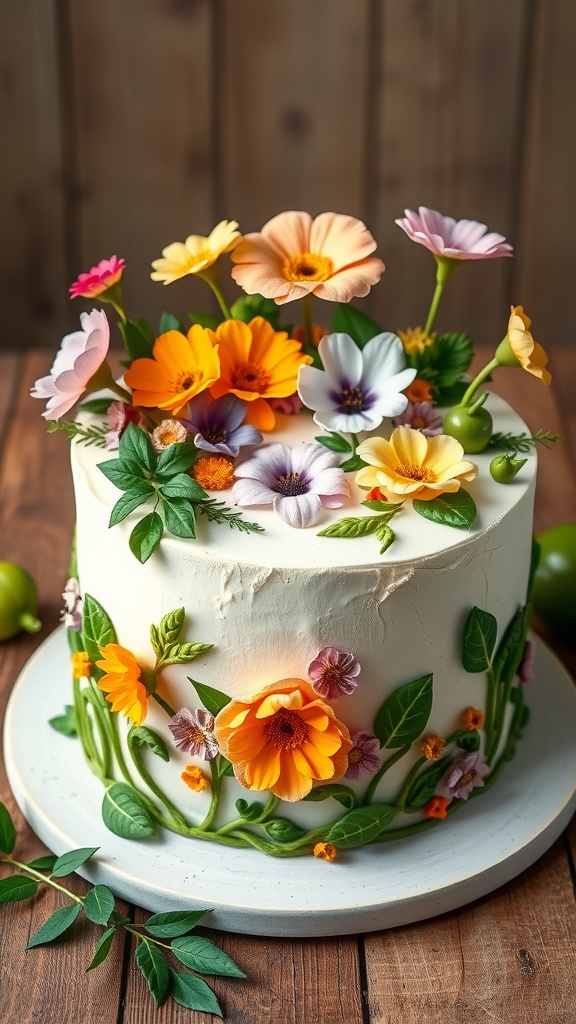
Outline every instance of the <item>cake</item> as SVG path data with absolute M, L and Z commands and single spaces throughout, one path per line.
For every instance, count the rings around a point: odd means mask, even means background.
M 110 302 L 117 311 L 129 358 L 123 380 L 114 381 L 106 361 L 109 327 L 103 310 L 82 315 L 82 331 L 66 337 L 50 375 L 35 383 L 34 396 L 48 398 L 47 419 L 70 434 L 77 519 L 74 567 L 64 595 L 74 678 L 72 704 L 65 718 L 104 787 L 102 813 L 108 828 L 127 839 L 143 839 L 163 827 L 189 837 L 278 856 L 313 854 L 330 862 L 341 850 L 408 837 L 436 825 L 489 789 L 513 754 L 527 717 L 523 684 L 530 678 L 529 593 L 533 564 L 532 525 L 537 441 L 514 411 L 480 386 L 499 365 L 523 368 L 547 384 L 546 358 L 521 307 L 514 307 L 494 358 L 471 382 L 466 373 L 473 353 L 468 335 L 431 331 L 440 296 L 453 269 L 466 260 L 511 255 L 509 243 L 475 222 L 453 220 L 423 208 L 398 222 L 408 235 L 434 252 L 438 285 L 425 329 L 386 332 L 348 302 L 368 292 L 385 270 L 365 225 L 342 215 L 279 214 L 258 233 L 240 238 L 235 222 L 222 222 L 207 239 L 193 236 L 164 250 L 152 276 L 166 283 L 193 272 L 213 286 L 223 310 L 221 318 L 198 317 L 189 329 L 165 313 L 158 331 L 126 317 L 119 289 L 124 264 L 114 257 L 82 276 L 70 292 Z M 216 278 L 217 260 L 231 251 L 235 281 L 249 293 L 228 311 Z M 311 323 L 311 295 L 337 302 L 331 331 Z M 304 328 L 283 329 L 277 317 L 285 302 L 304 299 Z M 95 392 L 73 420 L 63 418 L 85 391 Z

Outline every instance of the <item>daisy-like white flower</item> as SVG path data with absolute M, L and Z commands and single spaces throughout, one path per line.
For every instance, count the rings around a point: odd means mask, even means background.
M 212 760 L 218 753 L 219 748 L 214 733 L 214 724 L 215 720 L 212 714 L 202 709 L 191 710 L 187 708 L 182 708 L 173 716 L 168 726 L 173 737 L 176 747 L 180 750 L 198 757 L 204 760 Z
M 244 422 L 248 404 L 229 392 L 214 400 L 204 391 L 189 402 L 187 418 L 182 421 L 190 433 L 194 435 L 194 443 L 196 447 L 209 452 L 236 457 L 243 446 L 259 444 L 262 440 L 262 434 L 254 427 Z
M 436 256 L 457 260 L 477 260 L 495 258 L 512 255 L 513 249 L 501 234 L 488 231 L 487 226 L 474 220 L 456 220 L 431 209 L 421 206 L 417 213 L 408 209 L 404 210 L 405 216 L 394 222 L 406 232 L 410 239 L 424 246 Z
M 292 450 L 282 443 L 274 443 L 261 448 L 248 460 L 235 469 L 236 480 L 232 492 L 232 500 L 240 506 L 271 505 L 283 521 L 293 528 L 304 528 L 313 525 L 318 519 L 322 508 L 340 508 L 350 494 L 349 485 L 342 470 L 337 467 L 340 456 L 317 444 L 300 444 Z
M 351 695 L 358 685 L 357 677 L 361 670 L 361 666 L 352 653 L 342 651 L 334 647 L 326 647 L 320 650 L 307 669 L 314 691 L 326 699 L 334 699 L 343 695 Z
M 348 767 L 344 777 L 354 781 L 359 779 L 362 774 L 374 774 L 380 767 L 380 759 L 379 755 L 380 743 L 375 736 L 366 731 L 361 730 L 351 734 L 352 746 L 348 753 Z
M 399 338 L 394 333 L 386 332 L 372 338 L 361 351 L 351 337 L 343 333 L 336 333 L 325 336 L 320 343 L 318 349 L 324 368 L 320 370 L 311 366 L 301 366 L 298 377 L 298 392 L 303 403 L 314 412 L 314 422 L 328 430 L 353 433 L 375 430 L 385 417 L 395 417 L 405 410 L 409 399 L 402 392 L 414 380 L 416 369 L 407 368 L 403 347 Z
M 484 786 L 484 777 L 490 770 L 480 751 L 468 752 L 460 749 L 455 755 L 449 767 L 443 776 L 437 789 L 438 795 L 449 798 L 467 799 L 471 791 L 475 788 Z
M 396 420 L 398 425 L 404 425 L 419 431 L 427 437 L 431 437 L 443 433 L 443 422 L 442 417 L 438 415 L 431 402 L 426 401 L 422 402 L 409 402 L 405 410 Z
M 112 380 L 111 373 L 106 363 L 110 337 L 109 324 L 104 310 L 94 310 L 90 313 L 82 313 L 80 317 L 81 330 L 64 337 L 49 375 L 37 380 L 31 390 L 32 397 L 48 400 L 46 410 L 41 414 L 48 420 L 56 420 L 69 411 L 86 390 L 96 390 Z M 98 374 L 101 369 L 108 372 Z

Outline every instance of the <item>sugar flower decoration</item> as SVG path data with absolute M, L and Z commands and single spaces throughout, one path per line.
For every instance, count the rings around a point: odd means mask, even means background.
M 105 673 L 98 681 L 98 687 L 104 692 L 113 712 L 119 711 L 136 726 L 142 725 L 147 713 L 147 691 L 142 679 L 142 669 L 131 652 L 118 644 L 109 643 L 99 648 L 102 658 L 95 664 Z
M 313 854 L 316 858 L 325 860 L 332 863 L 337 857 L 337 847 L 330 843 L 324 842 L 317 842 L 313 849 Z
M 496 358 L 501 365 L 516 366 L 520 365 L 528 372 L 542 380 L 544 384 L 549 385 L 551 381 L 551 374 L 546 368 L 548 358 L 544 349 L 539 343 L 535 342 L 529 329 L 532 321 L 525 313 L 522 306 L 512 306 L 508 326 L 507 336 L 496 351 Z
M 210 788 L 210 782 L 202 769 L 194 765 L 188 765 L 181 774 L 181 780 L 194 792 L 201 792 Z
M 280 304 L 313 294 L 321 298 L 336 302 L 348 303 L 352 298 L 368 295 L 371 287 L 378 282 L 385 268 L 381 260 L 370 255 L 376 248 L 376 242 L 364 224 L 354 217 L 326 212 L 313 219 L 308 213 L 293 211 L 279 214 L 266 223 L 260 233 L 247 234 L 234 250 L 231 258 L 236 265 L 232 271 L 233 278 L 249 294 L 258 293 Z
M 406 233 L 410 239 L 424 246 L 436 256 L 457 260 L 480 260 L 512 255 L 513 249 L 501 234 L 488 231 L 487 226 L 474 220 L 456 220 L 421 205 L 417 213 L 408 209 L 404 211 L 404 217 L 395 221 Z
M 456 753 L 446 772 L 443 776 L 438 787 L 438 794 L 448 798 L 467 799 L 472 789 L 484 786 L 484 778 L 489 771 L 489 767 L 485 762 L 480 751 L 468 752 L 461 750 Z
M 424 807 L 423 810 L 424 814 L 429 818 L 440 819 L 445 819 L 447 816 L 447 809 L 451 801 L 449 797 L 433 796 Z
M 348 752 L 352 744 L 348 730 L 336 717 L 331 707 L 317 697 L 309 683 L 303 680 L 290 678 L 282 680 L 251 697 L 231 701 L 216 717 L 215 734 L 222 753 L 232 763 L 236 778 L 246 788 L 257 791 L 268 790 L 283 800 L 291 802 L 302 799 L 310 792 L 314 781 L 338 781 L 348 768 Z
M 77 578 L 71 577 L 66 583 L 62 596 L 64 603 L 64 608 L 61 616 L 61 620 L 67 628 L 77 632 L 81 630 L 82 626 L 83 604 L 79 584 Z
M 342 470 L 336 467 L 340 457 L 317 444 L 301 444 L 291 450 L 285 444 L 275 443 L 263 447 L 248 460 L 237 467 L 235 471 L 236 480 L 232 492 L 232 501 L 241 506 L 270 505 L 285 523 L 294 528 L 306 528 L 318 521 L 322 508 L 340 508 L 350 495 L 349 485 Z
M 262 434 L 254 427 L 243 422 L 248 404 L 232 394 L 226 394 L 217 399 L 212 399 L 207 392 L 203 392 L 188 403 L 187 418 L 182 421 L 190 433 L 194 435 L 194 443 L 196 447 L 205 451 L 234 457 L 238 456 L 240 448 L 247 445 L 254 445 L 262 442 Z
M 431 402 L 433 395 L 433 391 L 429 382 L 423 378 L 416 377 L 405 390 L 405 394 L 409 402 L 413 404 L 424 402 Z
M 326 699 L 334 699 L 343 695 L 351 695 L 358 686 L 358 676 L 361 670 L 361 666 L 352 653 L 342 651 L 334 647 L 326 647 L 320 650 L 307 669 L 315 692 Z
M 232 487 L 234 479 L 234 466 L 226 457 L 217 455 L 208 455 L 198 460 L 192 468 L 192 475 L 194 479 L 204 490 L 211 491 L 225 490 Z
M 70 298 L 80 297 L 95 298 L 119 282 L 125 267 L 125 259 L 118 259 L 115 255 L 108 259 L 103 259 L 87 273 L 81 273 L 76 281 L 69 287 Z
M 191 235 L 187 237 L 184 243 L 174 242 L 162 250 L 162 257 L 152 262 L 153 272 L 151 276 L 152 280 L 162 282 L 166 285 L 188 275 L 200 274 L 213 265 L 220 255 L 233 249 L 241 236 L 238 230 L 238 222 L 223 220 L 212 231 L 209 236 Z
M 361 351 L 348 334 L 336 333 L 325 336 L 320 343 L 318 350 L 325 370 L 309 366 L 301 367 L 298 378 L 298 392 L 304 404 L 314 411 L 314 421 L 325 429 L 354 433 L 376 429 L 384 418 L 399 415 L 406 407 L 408 399 L 402 392 L 416 376 L 416 369 L 407 368 L 402 344 L 396 335 L 388 332 L 373 337 Z
M 193 710 L 184 707 L 172 717 L 168 725 L 176 746 L 181 751 L 186 752 L 205 760 L 212 760 L 218 753 L 218 745 L 214 736 L 214 717 L 209 712 L 202 709 Z
M 32 398 L 48 399 L 46 410 L 41 414 L 48 420 L 56 420 L 70 410 L 86 390 L 95 390 L 103 386 L 111 375 L 105 362 L 109 346 L 110 334 L 108 321 L 104 311 L 95 309 L 90 313 L 82 313 L 80 317 L 81 330 L 64 337 L 49 375 L 37 380 L 31 390 Z M 102 381 L 98 372 L 105 366 L 107 371 Z
M 88 653 L 85 651 L 74 651 L 71 656 L 71 661 L 73 674 L 73 678 L 77 680 L 90 676 L 91 672 L 91 665 Z
M 462 482 L 474 480 L 478 470 L 476 465 L 462 459 L 464 453 L 462 445 L 454 438 L 444 435 L 427 438 L 421 432 L 406 426 L 399 426 L 393 432 L 389 441 L 375 437 L 368 438 L 358 446 L 357 452 L 368 465 L 357 472 L 356 481 L 361 487 L 372 488 L 377 486 L 391 503 L 398 503 L 406 499 L 431 500 L 446 492 L 458 492 Z
M 344 776 L 349 780 L 356 781 L 364 774 L 372 775 L 379 769 L 381 761 L 379 756 L 380 742 L 375 736 L 366 731 L 361 730 L 351 734 L 352 746 L 348 753 L 348 767 Z
M 174 419 L 167 419 L 162 421 L 152 430 L 151 439 L 155 451 L 160 452 L 164 451 L 173 444 L 178 443 L 184 443 L 188 437 L 188 431 L 184 423 Z
M 431 437 L 442 433 L 442 417 L 437 414 L 431 402 L 425 401 L 423 402 L 409 402 L 405 410 L 396 420 L 397 425 L 403 425 L 419 431 L 427 437 Z
M 120 438 L 129 424 L 133 423 L 137 426 L 141 425 L 143 421 L 143 416 L 137 408 L 122 401 L 118 400 L 111 403 L 108 409 L 107 415 L 109 430 L 106 434 L 105 439 L 107 448 L 111 450 L 118 449 Z
M 185 408 L 189 400 L 215 382 L 221 373 L 215 334 L 211 331 L 196 324 L 189 329 L 187 336 L 176 330 L 171 330 L 161 335 L 155 342 L 153 348 L 153 358 L 141 358 L 134 360 L 125 375 L 126 384 L 133 389 L 133 400 L 135 405 L 163 409 L 177 415 Z
M 485 720 L 485 716 L 483 711 L 470 706 L 465 711 L 462 717 L 462 727 L 467 730 L 472 731 L 478 730 L 482 728 Z
M 444 738 L 434 734 L 430 734 L 425 738 L 421 744 L 421 751 L 423 756 L 428 760 L 437 760 L 443 752 L 446 742 Z
M 522 684 L 529 684 L 535 682 L 535 665 L 536 647 L 534 641 L 528 638 L 525 643 L 521 660 L 517 673 L 518 682 Z

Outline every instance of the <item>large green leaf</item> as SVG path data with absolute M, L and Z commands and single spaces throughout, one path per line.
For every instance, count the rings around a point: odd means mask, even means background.
M 152 354 L 153 340 L 147 333 L 142 324 L 128 320 L 124 322 L 119 321 L 119 327 L 123 337 L 126 349 L 131 360 L 139 358 L 150 358 Z
M 165 997 L 169 987 L 169 969 L 165 956 L 157 946 L 143 937 L 137 947 L 135 954 L 135 960 L 147 983 L 149 989 L 158 1007 Z
M 119 443 L 119 454 L 120 460 L 129 459 L 152 473 L 155 469 L 159 460 L 150 438 L 146 431 L 131 422 L 121 435 Z
M 413 506 L 415 511 L 425 518 L 437 523 L 460 529 L 470 530 L 477 513 L 477 509 L 474 500 L 466 490 L 462 488 L 455 493 L 443 493 L 440 497 L 427 501 L 413 499 Z
M 183 936 L 195 928 L 200 921 L 211 910 L 201 910 L 197 911 L 175 911 L 158 913 L 150 916 L 145 924 L 145 929 L 152 937 L 163 939 Z
M 188 499 L 175 497 L 170 499 L 164 498 L 162 504 L 165 521 L 166 529 L 175 536 L 187 539 L 189 538 L 193 539 L 196 535 L 194 510 Z
M 159 514 L 155 510 L 140 520 L 133 529 L 130 535 L 129 544 L 131 551 L 142 564 L 148 560 L 159 543 L 163 533 L 164 524 Z
M 396 749 L 411 743 L 421 735 L 425 728 L 432 708 L 433 690 L 433 675 L 429 674 L 396 688 L 384 702 L 376 716 L 374 724 L 374 732 L 380 742 L 381 747 Z
M 118 499 L 111 512 L 109 522 L 110 528 L 116 525 L 122 521 L 137 508 L 141 506 L 147 500 L 153 496 L 154 492 L 154 488 L 149 484 L 142 482 L 128 490 Z
M 164 310 L 161 315 L 158 328 L 159 336 L 169 331 L 177 331 L 183 334 L 183 326 L 180 320 L 168 311 Z
M 35 895 L 38 887 L 38 882 L 23 875 L 16 874 L 0 879 L 0 903 L 17 902 L 31 897 Z
M 92 970 L 99 966 L 106 958 L 109 954 L 116 931 L 115 927 L 111 927 L 104 932 L 100 937 L 97 943 L 93 958 L 86 971 Z
M 58 857 L 52 869 L 52 875 L 55 877 L 64 877 L 74 872 L 97 852 L 99 848 L 82 848 L 70 851 Z
M 490 613 L 473 605 L 468 616 L 464 632 L 462 651 L 462 662 L 465 669 L 471 673 L 485 672 L 490 668 L 497 635 L 497 619 Z
M 89 920 L 98 925 L 107 925 L 114 909 L 115 903 L 114 895 L 107 885 L 99 884 L 89 890 L 84 899 L 84 910 Z
M 176 957 L 186 966 L 200 973 L 231 977 L 246 977 L 246 975 L 226 953 L 205 937 L 195 935 L 176 938 L 171 942 L 171 948 Z
M 382 328 L 373 320 L 360 310 L 348 304 L 335 304 L 332 320 L 332 331 L 349 334 L 361 350 L 374 336 L 382 333 Z
M 125 839 L 140 839 L 155 835 L 156 827 L 145 804 L 133 788 L 124 783 L 114 783 L 105 793 L 102 806 L 102 814 L 105 825 L 115 834 Z
M 57 938 L 70 928 L 80 913 L 81 906 L 78 902 L 59 910 L 52 914 L 44 924 L 27 943 L 27 949 L 40 945 L 46 944 Z
M 159 481 L 163 481 L 168 480 L 178 474 L 187 472 L 193 464 L 196 458 L 197 453 L 194 445 L 188 442 L 180 442 L 171 444 L 162 452 L 158 460 L 156 471 L 157 477 Z M 206 493 L 202 490 L 202 495 L 206 498 Z
M 11 854 L 14 848 L 16 840 L 16 830 L 10 814 L 4 803 L 0 803 L 0 850 L 7 854 Z
M 112 623 L 108 615 L 98 601 L 89 594 L 85 594 L 83 605 L 82 631 L 84 647 L 93 666 L 95 666 L 95 662 L 101 658 L 100 647 L 110 643 L 117 643 L 115 631 Z M 94 669 L 95 674 L 101 674 L 98 669 Z
M 507 627 L 498 648 L 494 661 L 494 668 L 498 679 L 502 681 L 510 681 L 518 669 L 522 658 L 524 647 L 527 627 L 530 611 L 530 605 L 519 608 Z
M 396 808 L 388 805 L 371 805 L 354 809 L 333 825 L 326 836 L 326 840 L 341 849 L 353 848 L 370 842 L 378 837 L 390 823 L 396 814 Z
M 303 799 L 308 802 L 318 802 L 323 801 L 329 798 L 333 798 L 345 807 L 351 809 L 355 806 L 356 802 L 355 794 L 351 788 L 341 783 L 330 783 L 325 785 L 321 784 L 313 787 L 311 791 Z

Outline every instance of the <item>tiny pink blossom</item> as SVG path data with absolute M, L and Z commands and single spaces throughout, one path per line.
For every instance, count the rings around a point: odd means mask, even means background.
M 342 651 L 334 647 L 326 647 L 319 651 L 315 658 L 308 667 L 308 674 L 311 680 L 314 691 L 326 699 L 335 699 L 343 695 L 351 695 L 358 685 L 357 677 L 361 670 L 361 666 L 352 653 Z
M 49 375 L 37 380 L 31 390 L 32 397 L 48 400 L 47 407 L 42 415 L 49 420 L 56 420 L 69 411 L 84 392 L 88 383 L 105 361 L 109 346 L 110 334 L 108 321 L 104 311 L 95 309 L 90 313 L 82 313 L 80 319 L 82 330 L 75 332 L 64 337 Z
M 518 682 L 522 684 L 528 684 L 533 683 L 535 679 L 534 668 L 536 651 L 536 647 L 533 640 L 527 639 L 524 647 L 521 661 L 517 673 Z
M 79 632 L 82 627 L 82 611 L 83 605 L 78 580 L 72 576 L 66 583 L 62 596 L 64 601 L 64 608 L 62 612 L 61 619 L 65 626 L 75 632 Z
M 484 760 L 481 751 L 468 752 L 463 750 L 458 750 L 449 767 L 442 777 L 435 794 L 448 798 L 467 799 L 471 791 L 475 788 L 484 786 L 484 776 L 491 770 Z
M 70 298 L 81 297 L 94 298 L 119 281 L 125 267 L 124 259 L 119 260 L 115 255 L 108 259 L 102 260 L 87 273 L 81 273 L 76 281 L 69 287 Z
M 118 449 L 120 438 L 129 424 L 133 423 L 137 426 L 141 425 L 143 421 L 143 417 L 140 411 L 135 407 L 118 400 L 111 403 L 108 410 L 107 416 L 109 428 L 110 428 L 105 437 L 107 448 L 111 450 Z
M 376 737 L 367 731 L 360 730 L 351 734 L 352 746 L 348 753 L 348 768 L 344 776 L 351 780 L 358 780 L 362 774 L 374 774 L 380 767 L 380 759 L 379 755 L 380 743 Z
M 173 716 L 168 726 L 173 736 L 176 747 L 180 750 L 198 757 L 204 760 L 212 760 L 218 753 L 218 744 L 214 735 L 214 717 L 209 712 L 202 709 L 191 710 L 187 708 L 183 708 Z
M 437 414 L 432 403 L 428 401 L 423 402 L 409 403 L 403 413 L 395 419 L 396 425 L 405 425 L 420 431 L 424 436 L 429 437 L 443 433 L 443 418 Z
M 305 408 L 297 392 L 292 395 L 282 398 L 274 398 L 268 399 L 269 406 L 276 412 L 291 415 L 297 415 Z
M 395 223 L 401 227 L 412 240 L 424 246 L 437 256 L 458 260 L 474 260 L 494 258 L 512 255 L 513 249 L 503 236 L 494 232 L 489 232 L 486 225 L 473 220 L 457 220 L 422 206 L 417 213 L 406 208 L 404 218 L 397 219 Z

